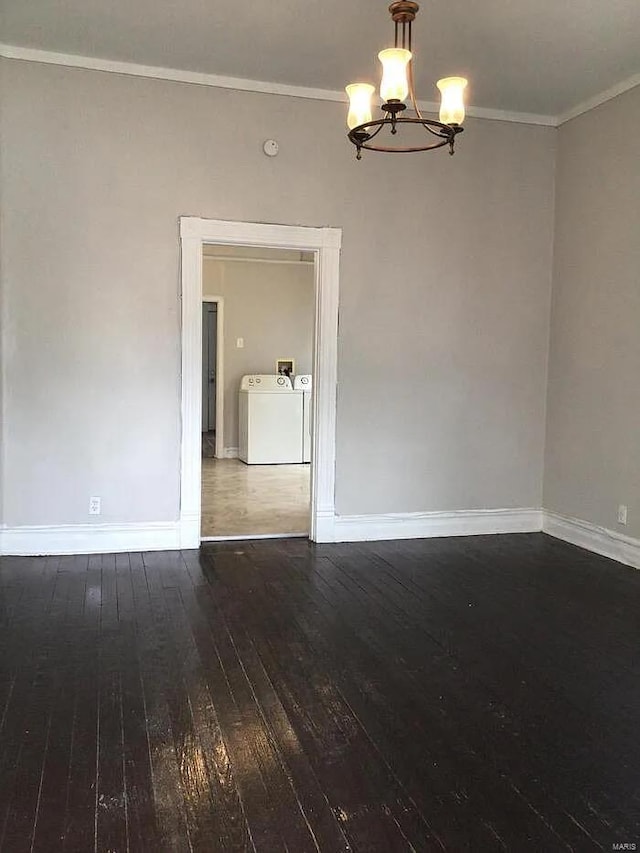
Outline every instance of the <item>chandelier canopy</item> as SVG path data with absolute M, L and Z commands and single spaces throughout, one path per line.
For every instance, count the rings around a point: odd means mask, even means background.
M 462 123 L 465 115 L 464 95 L 467 79 L 460 77 L 441 78 L 436 84 L 441 94 L 439 120 L 424 117 L 419 110 L 415 94 L 412 63 L 412 24 L 419 9 L 419 4 L 410 0 L 397 0 L 388 7 L 395 26 L 394 47 L 383 50 L 377 55 L 383 67 L 380 89 L 382 117 L 373 119 L 371 102 L 375 87 L 369 83 L 353 83 L 345 87 L 350 101 L 347 122 L 349 139 L 356 147 L 358 160 L 362 155 L 362 149 L 393 153 L 431 150 L 448 145 L 450 154 L 454 153 L 455 138 L 463 131 Z M 402 125 L 418 125 L 429 135 L 418 144 L 407 146 L 396 143 L 395 137 Z M 401 115 L 407 108 L 405 102 L 409 97 L 413 115 Z

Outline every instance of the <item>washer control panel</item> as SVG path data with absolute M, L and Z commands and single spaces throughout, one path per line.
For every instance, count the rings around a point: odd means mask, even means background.
M 260 374 L 255 374 L 251 375 L 246 375 L 241 379 L 240 391 L 254 391 L 271 392 L 273 391 L 286 392 L 293 390 L 293 386 L 289 377 L 284 376 L 277 374 L 270 375 Z

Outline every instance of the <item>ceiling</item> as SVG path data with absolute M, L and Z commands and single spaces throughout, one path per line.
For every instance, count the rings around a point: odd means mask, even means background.
M 392 28 L 385 0 L 255 0 L 249 3 L 232 3 L 216 0 L 7 0 L 0 0 L 0 37 L 5 44 L 176 69 L 340 91 L 351 80 L 378 80 L 376 51 L 391 44 Z M 436 100 L 435 79 L 459 73 L 470 78 L 469 103 L 480 107 L 555 116 L 640 72 L 640 0 L 432 0 L 423 4 L 413 29 L 417 94 L 424 101 Z

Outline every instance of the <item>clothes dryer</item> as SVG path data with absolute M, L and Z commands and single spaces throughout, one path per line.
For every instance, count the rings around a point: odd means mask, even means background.
M 312 416 L 311 412 L 312 402 L 311 396 L 312 390 L 312 374 L 303 375 L 295 375 L 293 389 L 301 394 L 303 403 L 302 416 L 302 462 L 311 462 L 312 426 Z

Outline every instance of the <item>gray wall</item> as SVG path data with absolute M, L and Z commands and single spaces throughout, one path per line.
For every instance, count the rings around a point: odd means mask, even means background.
M 553 308 L 552 312 L 544 501 L 546 508 L 640 537 L 640 170 L 637 140 L 640 132 L 640 86 L 560 127 L 556 186 L 556 223 Z M 629 506 L 628 527 L 616 525 L 617 506 L 621 503 Z
M 229 262 L 207 259 L 203 262 L 203 292 L 205 296 L 217 295 L 224 297 L 224 448 L 238 448 L 238 390 L 242 376 L 251 373 L 274 373 L 277 358 L 294 357 L 296 373 L 311 373 L 314 317 L 314 268 L 312 264 L 244 262 Z M 237 348 L 237 337 L 243 337 L 244 348 Z
M 454 159 L 444 151 L 418 156 L 367 155 L 358 164 L 345 135 L 343 105 L 193 86 L 3 59 L 2 98 L 3 263 L 5 406 L 5 522 L 11 525 L 87 522 L 88 495 L 103 496 L 103 522 L 163 521 L 177 518 L 179 501 L 179 215 L 342 227 L 337 433 L 336 507 L 340 514 L 537 506 L 541 503 L 552 239 L 555 130 L 548 128 L 470 119 Z M 266 137 L 280 141 L 280 156 L 267 159 L 261 149 Z

